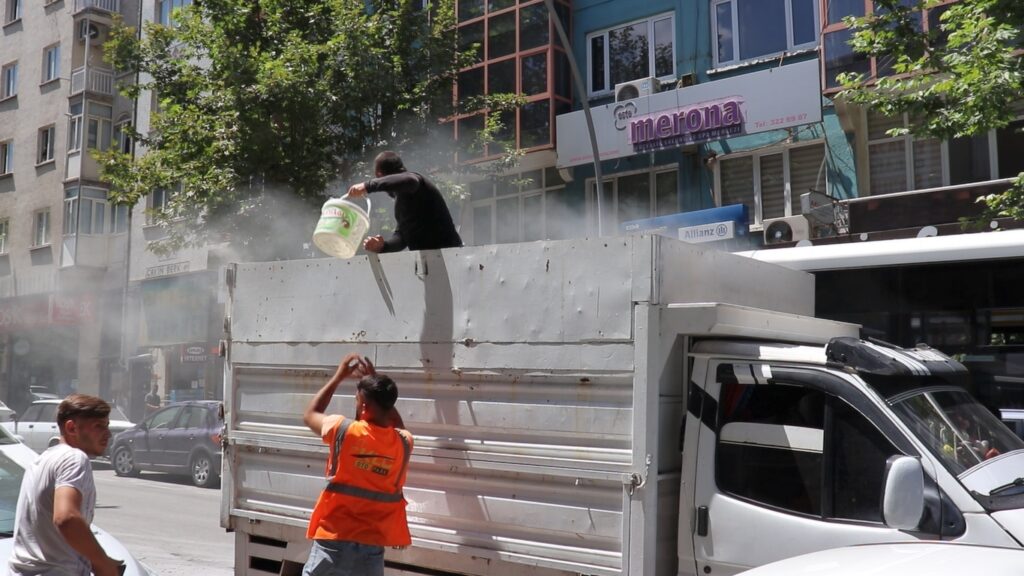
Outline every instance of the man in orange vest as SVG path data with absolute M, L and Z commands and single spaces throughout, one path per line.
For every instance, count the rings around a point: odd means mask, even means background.
M 308 404 L 303 417 L 304 423 L 330 447 L 326 469 L 327 485 L 316 502 L 306 536 L 313 540 L 311 552 L 302 576 L 384 576 L 384 546 L 408 546 L 411 542 L 406 516 L 403 490 L 409 458 L 413 447 L 413 440 L 394 407 L 397 397 L 397 387 L 391 378 L 376 373 L 368 358 L 349 353 L 342 361 L 335 373 Z M 341 382 L 350 375 L 359 378 L 355 398 L 357 415 L 355 421 L 340 415 L 326 415 L 325 411 Z

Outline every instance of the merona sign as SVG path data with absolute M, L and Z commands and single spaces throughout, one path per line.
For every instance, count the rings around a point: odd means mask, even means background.
M 695 105 L 691 107 L 657 113 L 630 122 L 630 140 L 636 150 L 641 151 L 676 145 L 713 140 L 737 135 L 741 133 L 743 120 L 738 100 L 727 100 L 721 102 Z

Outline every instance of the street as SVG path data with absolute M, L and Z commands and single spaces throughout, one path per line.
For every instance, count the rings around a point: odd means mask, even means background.
M 160 576 L 180 576 L 200 574 L 211 576 L 228 576 L 233 574 L 233 535 L 225 532 L 219 525 L 220 490 L 193 487 L 187 478 L 163 474 L 143 472 L 139 478 L 118 478 L 109 466 L 94 461 L 97 501 L 94 522 L 115 536 L 142 562 Z

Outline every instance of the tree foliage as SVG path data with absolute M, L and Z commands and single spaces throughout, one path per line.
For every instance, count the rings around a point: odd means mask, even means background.
M 854 29 L 852 44 L 855 51 L 890 64 L 892 75 L 871 79 L 862 74 L 842 74 L 843 97 L 891 116 L 908 113 L 912 121 L 909 130 L 916 134 L 946 139 L 971 136 L 1006 127 L 1017 115 L 1024 90 L 1024 3 L 1020 0 L 961 0 L 939 9 L 942 0 L 874 0 L 874 13 L 846 20 Z M 982 218 L 1001 217 L 1024 218 L 1024 176 L 1022 172 L 1013 187 L 1004 193 L 983 197 L 988 209 Z M 923 30 L 921 9 L 941 10 L 938 29 Z M 889 135 L 902 134 L 907 129 L 893 129 Z
M 227 238 L 235 245 L 249 245 L 271 215 L 267 209 L 268 191 L 283 192 L 317 208 L 332 181 L 366 177 L 366 161 L 379 149 L 430 151 L 431 157 L 419 155 L 411 161 L 419 168 L 441 170 L 452 167 L 451 131 L 444 137 L 437 120 L 453 115 L 452 85 L 456 73 L 468 60 L 458 52 L 452 0 L 434 0 L 428 12 L 413 0 L 196 0 L 190 7 L 175 12 L 173 26 L 146 23 L 140 40 L 136 30 L 117 22 L 104 54 L 118 70 L 139 72 L 139 82 L 121 87 L 127 97 L 155 95 L 149 130 L 136 136 L 145 152 L 136 158 L 112 150 L 98 155 L 104 179 L 113 184 L 115 201 L 132 205 L 157 188 L 177 191 L 163 210 L 149 214 L 170 233 L 156 248 L 165 250 Z M 285 254 L 250 254 L 254 258 L 289 256 Z

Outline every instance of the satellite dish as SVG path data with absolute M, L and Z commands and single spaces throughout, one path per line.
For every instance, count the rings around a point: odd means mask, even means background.
M 933 237 L 938 235 L 938 231 L 936 227 L 932 226 L 925 226 L 918 232 L 917 237 L 918 238 Z

